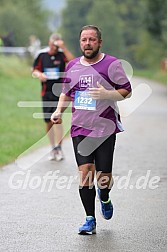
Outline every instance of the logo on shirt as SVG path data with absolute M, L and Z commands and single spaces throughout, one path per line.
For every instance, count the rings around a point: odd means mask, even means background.
M 79 84 L 80 88 L 86 88 L 93 87 L 93 74 L 88 74 L 90 75 L 81 75 L 79 78 Z
M 60 63 L 60 61 L 56 60 L 52 63 L 55 65 L 59 65 Z

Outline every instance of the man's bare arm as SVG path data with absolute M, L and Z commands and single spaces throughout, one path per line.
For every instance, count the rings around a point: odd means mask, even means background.
M 64 95 L 66 94 L 61 93 L 57 107 L 56 111 L 51 115 L 51 120 L 54 124 L 58 124 L 62 122 L 61 118 L 62 116 L 62 114 L 66 109 L 69 105 L 71 101 L 71 97 Z

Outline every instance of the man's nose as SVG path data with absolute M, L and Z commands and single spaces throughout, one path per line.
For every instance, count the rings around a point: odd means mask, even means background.
M 90 44 L 90 40 L 88 38 L 86 41 L 86 44 Z

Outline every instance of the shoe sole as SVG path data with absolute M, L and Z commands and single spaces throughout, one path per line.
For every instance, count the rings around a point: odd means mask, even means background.
M 61 157 L 59 158 L 57 157 L 56 156 L 55 160 L 58 161 L 58 162 L 63 160 L 65 158 Z
M 51 161 L 56 161 L 56 158 L 54 157 L 49 157 L 48 160 Z
M 82 230 L 84 231 L 79 231 L 78 234 L 81 235 L 91 235 L 96 234 L 96 229 L 95 229 L 91 231 L 86 231 Z
M 51 161 L 58 161 L 58 162 L 63 160 L 64 158 L 65 157 L 60 157 L 54 156 L 56 157 L 48 157 L 48 160 Z

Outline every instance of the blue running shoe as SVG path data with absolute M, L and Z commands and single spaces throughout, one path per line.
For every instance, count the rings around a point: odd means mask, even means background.
M 101 205 L 101 211 L 100 211 L 104 219 L 108 220 L 112 218 L 113 214 L 113 207 L 112 203 L 110 199 L 106 202 L 103 202 L 100 198 L 100 190 L 99 188 L 97 189 L 99 198 Z
M 79 228 L 79 233 L 77 234 L 86 235 L 96 234 L 96 221 L 94 217 L 92 216 L 88 216 L 87 215 L 85 224 Z

